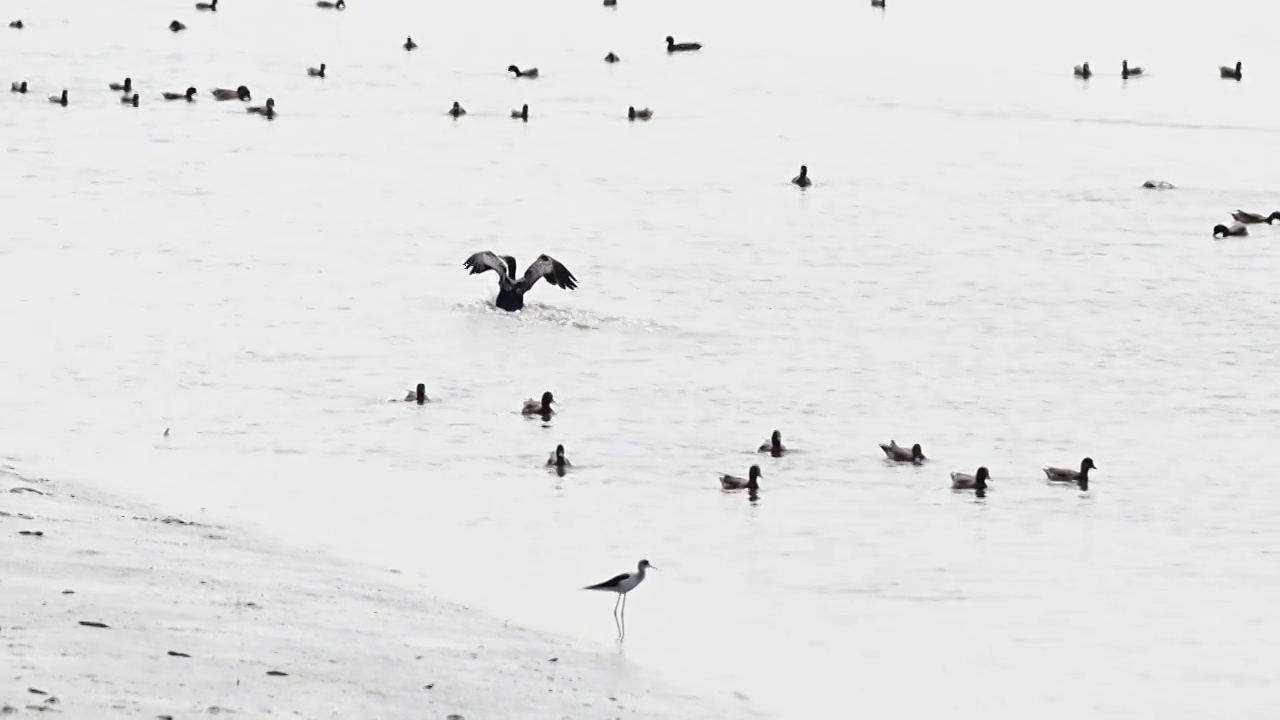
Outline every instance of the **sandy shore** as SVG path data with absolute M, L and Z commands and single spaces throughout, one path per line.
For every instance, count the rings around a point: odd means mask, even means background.
M 24 477 L 0 468 L 0 716 L 58 714 L 67 717 L 186 718 L 226 713 L 241 717 L 372 718 L 686 718 L 731 717 L 723 710 L 657 685 L 617 654 L 576 651 L 562 641 L 506 626 L 500 621 L 436 599 L 393 571 L 355 567 L 318 555 L 265 545 L 234 530 L 133 511 L 85 489 Z

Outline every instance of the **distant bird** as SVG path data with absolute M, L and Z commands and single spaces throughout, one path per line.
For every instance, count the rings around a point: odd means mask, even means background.
M 758 449 L 758 453 L 769 453 L 772 457 L 776 458 L 780 457 L 789 450 L 782 444 L 782 437 L 779 429 L 772 432 L 770 439 L 761 445 Z
M 683 52 L 700 50 L 702 46 L 701 43 L 691 42 L 676 43 L 671 35 L 666 37 L 667 48 L 667 52 Z
M 337 0 L 336 3 L 329 0 L 317 0 L 316 5 L 317 7 L 325 9 L 331 9 L 344 10 L 346 6 L 345 0 Z
M 68 106 L 68 93 L 66 89 L 63 89 L 60 95 L 50 96 L 48 100 L 52 103 L 58 104 L 64 107 Z
M 168 26 L 171 31 L 175 33 L 185 30 L 186 26 L 182 23 L 174 19 Z
M 507 71 L 515 73 L 515 77 L 520 78 L 536 79 L 539 74 L 538 68 L 532 68 L 522 71 L 515 65 L 513 64 L 508 67 Z
M 888 444 L 880 444 L 879 446 L 886 455 L 888 459 L 898 462 L 907 462 L 918 464 L 926 459 L 923 454 L 921 445 L 917 443 L 909 448 L 901 447 L 893 440 Z
M 1073 72 L 1074 76 L 1088 80 L 1093 74 L 1087 61 L 1081 65 L 1074 66 Z
M 470 256 L 463 265 L 473 275 L 492 270 L 498 276 L 499 290 L 495 303 L 498 308 L 507 311 L 517 311 L 524 307 L 524 295 L 543 277 L 551 284 L 566 290 L 576 289 L 577 281 L 571 271 L 560 262 L 545 254 L 539 255 L 520 278 L 516 278 L 516 260 L 510 256 L 498 256 L 490 251 L 480 251 Z
M 1237 61 L 1233 70 L 1230 66 L 1220 66 L 1220 77 L 1223 79 L 1242 80 L 1242 62 Z
M 1122 74 L 1121 72 L 1122 79 L 1126 79 L 1143 75 L 1144 71 L 1142 67 L 1130 67 L 1125 59 L 1122 63 Z
M 976 475 L 969 475 L 964 473 L 954 472 L 950 474 L 953 489 L 968 489 L 985 490 L 987 487 L 987 480 L 990 478 L 988 469 L 984 466 L 978 468 Z
M 719 478 L 722 489 L 729 490 L 748 489 L 754 491 L 758 491 L 759 487 L 758 482 L 762 475 L 759 465 L 752 465 L 749 469 L 748 477 L 747 479 L 727 474 L 721 474 Z
M 633 590 L 644 580 L 647 569 L 658 569 L 642 558 L 638 564 L 636 572 L 621 574 L 603 582 L 582 588 L 586 590 L 607 591 L 618 593 L 619 597 L 614 610 L 615 623 L 621 640 L 625 637 L 625 600 L 627 593 Z M 621 606 L 621 618 L 619 618 L 619 602 Z
M 511 117 L 514 119 L 520 119 L 527 122 L 528 118 L 528 105 L 524 104 L 520 110 L 511 110 Z
M 1213 229 L 1213 234 L 1214 238 L 1221 237 L 1225 238 L 1231 236 L 1236 237 L 1249 235 L 1245 224 L 1236 223 L 1229 227 L 1221 224 L 1215 225 Z
M 871 6 L 874 8 L 882 8 L 882 9 L 886 7 L 886 0 L 871 0 Z
M 199 11 L 217 11 L 218 0 L 210 0 L 210 2 L 199 2 L 195 3 L 195 8 Z
M 120 102 L 124 104 L 128 104 L 134 107 L 139 107 L 139 96 L 136 92 L 131 96 L 127 94 L 120 98 Z
M 274 115 L 274 109 L 275 103 L 274 98 L 269 97 L 263 106 L 251 106 L 246 109 L 248 113 L 262 115 L 270 117 Z
M 170 433 L 170 428 L 166 428 L 163 434 L 164 437 L 168 437 Z
M 23 29 L 25 26 L 22 20 L 18 19 L 13 21 L 9 23 L 9 27 L 15 29 Z
M 426 394 L 426 387 L 424 383 L 418 383 L 416 388 L 408 391 L 404 400 L 406 402 L 415 402 L 420 405 L 424 404 L 430 400 Z
M 603 0 L 603 5 L 607 7 L 613 7 L 617 5 L 617 0 Z
M 247 101 L 251 99 L 250 91 L 246 86 L 242 85 L 234 90 L 222 88 L 215 88 L 211 90 L 211 94 L 219 101 L 238 100 Z
M 411 37 L 407 37 L 405 42 L 402 46 L 404 50 L 408 51 L 412 51 L 416 49 L 418 45 Z
M 1147 180 L 1142 184 L 1142 188 L 1149 189 L 1168 190 L 1177 188 L 1171 183 L 1164 181 Z
M 555 413 L 551 406 L 555 403 L 553 395 L 550 391 L 546 391 L 542 395 L 540 400 L 526 399 L 522 406 L 521 414 L 526 416 L 537 415 L 547 415 Z
M 808 170 L 806 165 L 802 165 L 800 169 L 800 174 L 791 180 L 791 182 L 801 188 L 808 188 L 812 183 L 808 175 Z
M 308 67 L 307 72 L 308 76 L 313 77 L 326 78 L 326 64 L 322 62 L 318 68 L 312 67 Z
M 615 63 L 620 61 L 620 59 L 614 52 L 609 52 L 604 59 L 606 63 Z
M 449 115 L 456 119 L 468 113 L 460 106 L 459 102 L 455 101 L 450 109 L 447 113 Z
M 632 105 L 628 111 L 628 119 L 633 121 L 636 120 L 642 120 L 647 121 L 652 117 L 653 111 L 647 108 L 636 110 Z
M 1268 216 L 1263 216 L 1259 214 L 1244 211 L 1239 209 L 1232 213 L 1232 217 L 1240 223 L 1249 224 L 1257 224 L 1264 223 L 1271 224 L 1275 221 L 1280 219 L 1280 211 L 1273 212 Z
M 545 466 L 560 468 L 573 467 L 565 456 L 565 449 L 562 444 L 558 444 L 555 449 L 550 455 Z
M 11 92 L 24 94 L 28 92 L 28 85 L 27 81 L 16 82 L 16 81 L 11 83 Z
M 1081 462 L 1079 470 L 1055 467 L 1044 467 L 1043 469 L 1049 481 L 1058 482 L 1074 482 L 1083 487 L 1087 486 L 1089 479 L 1088 474 L 1091 469 L 1098 469 L 1091 457 L 1085 457 Z
M 132 91 L 132 81 L 130 77 L 126 77 L 123 83 L 119 83 L 113 82 L 109 84 L 109 89 L 116 91 L 122 91 L 127 93 Z
M 163 92 L 162 95 L 163 99 L 171 101 L 176 100 L 185 100 L 189 102 L 195 102 L 197 91 L 195 87 L 188 87 L 184 93 Z

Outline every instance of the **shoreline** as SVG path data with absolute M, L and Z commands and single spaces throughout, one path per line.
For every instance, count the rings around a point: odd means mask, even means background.
M 716 718 L 737 716 L 707 699 L 680 693 L 629 664 L 622 656 L 575 648 L 572 643 L 525 630 L 432 596 L 422 585 L 395 571 L 367 567 L 258 540 L 234 529 L 155 514 L 83 487 L 26 477 L 0 466 L 0 557 L 5 558 L 0 583 L 0 665 L 12 669 L 0 682 L 0 715 L 24 716 L 55 712 L 74 717 L 134 716 L 151 718 L 233 713 L 249 717 L 364 718 Z

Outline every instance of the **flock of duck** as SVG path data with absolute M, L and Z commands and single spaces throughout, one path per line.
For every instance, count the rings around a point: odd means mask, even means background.
M 1090 471 L 1098 469 L 1091 457 L 1084 457 L 1078 470 L 1064 467 L 1046 466 L 1041 469 L 1048 481 L 1054 483 L 1074 484 L 1084 491 L 1089 489 Z M 757 501 L 760 488 L 759 481 L 763 476 L 760 465 L 754 464 L 749 467 L 747 478 L 723 473 L 719 475 L 720 487 L 726 491 L 748 490 L 750 501 Z M 891 439 L 889 443 L 879 445 L 889 462 L 922 466 L 927 460 L 919 442 L 905 448 Z M 991 477 L 987 467 L 981 465 L 974 474 L 950 472 L 952 490 L 973 490 L 979 498 L 984 497 Z M 520 413 L 526 417 L 538 417 L 548 423 L 554 414 L 555 397 L 551 391 L 545 391 L 539 399 L 529 398 L 524 401 Z M 757 452 L 779 459 L 791 451 L 783 442 L 781 431 L 775 429 L 769 438 L 757 448 Z M 562 477 L 573 464 L 567 459 L 564 444 L 557 444 L 545 463 L 546 467 L 553 469 Z M 419 383 L 415 389 L 409 390 L 403 400 L 423 405 L 429 401 L 424 383 Z
M 1242 62 L 1237 61 L 1234 66 L 1219 66 L 1220 78 L 1238 81 L 1242 80 Z M 1127 60 L 1122 60 L 1120 77 L 1125 80 L 1144 76 L 1145 72 L 1142 67 L 1130 66 Z M 1073 73 L 1075 77 L 1085 80 L 1090 79 L 1094 74 L 1088 61 L 1074 67 Z

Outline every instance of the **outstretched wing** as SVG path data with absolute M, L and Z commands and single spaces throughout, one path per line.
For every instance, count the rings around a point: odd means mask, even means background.
M 510 279 L 514 272 L 508 268 L 514 268 L 515 262 L 513 258 L 501 257 L 490 251 L 482 251 L 474 254 L 465 261 L 463 266 L 469 270 L 470 274 L 478 274 L 491 270 L 498 274 L 500 279 Z
M 563 264 L 547 255 L 542 253 L 527 269 L 520 281 L 520 285 L 523 291 L 527 292 L 539 279 L 544 278 L 549 282 L 563 289 L 571 290 L 577 288 L 577 282 L 575 277 Z

